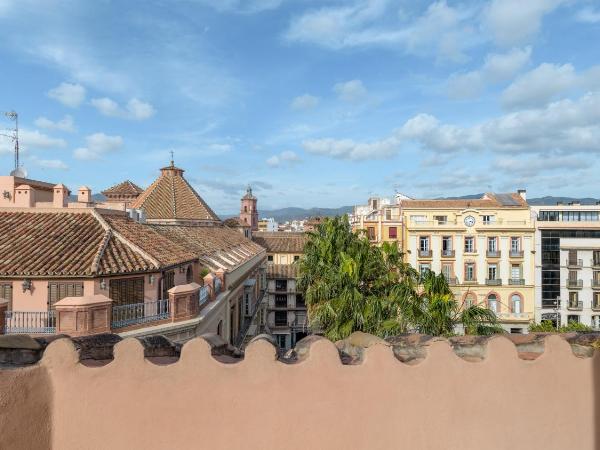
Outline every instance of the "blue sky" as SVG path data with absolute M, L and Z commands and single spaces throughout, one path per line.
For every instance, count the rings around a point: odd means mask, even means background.
M 20 114 L 23 160 L 31 178 L 65 183 L 73 189 L 85 183 L 97 192 L 127 178 L 145 187 L 158 175 L 158 168 L 168 163 L 170 149 L 194 186 L 219 213 L 236 211 L 245 185 L 251 183 L 259 197 L 259 208 L 333 206 L 363 203 L 369 195 L 391 195 L 395 190 L 417 197 L 514 190 L 526 186 L 530 195 L 600 196 L 599 157 L 600 135 L 600 2 L 596 0 L 491 0 L 487 1 L 339 0 L 149 0 L 142 1 L 0 0 L 0 111 L 15 110 Z M 0 166 L 3 174 L 12 169 L 11 143 L 0 137 Z

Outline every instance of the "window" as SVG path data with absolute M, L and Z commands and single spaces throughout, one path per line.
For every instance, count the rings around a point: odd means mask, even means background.
M 511 298 L 511 304 L 512 312 L 516 314 L 520 314 L 521 312 L 522 305 L 521 304 L 521 299 L 520 295 L 516 294 L 513 294 Z
M 571 323 L 571 322 L 575 323 L 579 323 L 580 321 L 580 316 L 578 315 L 568 315 L 567 318 L 567 323 Z
M 474 294 L 468 294 L 465 298 L 464 303 L 464 307 L 467 308 L 474 306 L 476 303 L 476 298 Z
M 375 240 L 375 228 L 373 227 L 368 227 L 367 232 L 368 230 L 368 239 L 371 240 Z
M 294 255 L 294 261 L 298 261 L 300 260 L 300 256 L 298 255 Z
M 514 280 L 519 280 L 521 279 L 522 269 L 520 264 L 512 264 L 511 267 L 511 279 Z
M 452 264 L 448 263 L 446 263 L 442 265 L 442 273 L 446 279 L 446 280 L 450 280 L 451 277 L 452 279 L 453 269 Z
M 510 333 L 513 334 L 523 334 L 523 329 L 521 328 L 510 328 Z
M 489 294 L 487 299 L 488 305 L 488 310 L 489 308 L 492 312 L 497 313 L 498 311 L 497 306 L 498 308 L 497 296 L 494 294 Z
M 578 296 L 578 292 L 569 292 L 569 307 L 574 308 L 578 306 L 579 297 Z
M 419 272 L 421 276 L 422 277 L 423 277 L 428 273 L 431 271 L 431 265 L 429 264 L 420 264 L 419 267 Z
M 489 264 L 488 267 L 488 279 L 491 280 L 495 280 L 497 279 L 497 275 L 498 269 L 497 264 Z
M 422 252 L 428 252 L 429 250 L 429 237 L 425 236 L 421 236 L 419 239 L 419 250 Z
M 600 329 L 600 315 L 593 315 L 591 318 L 591 324 L 592 328 L 597 329 L 595 330 Z
M 495 221 L 495 216 L 491 215 L 483 215 L 482 217 L 482 221 L 484 225 L 489 225 L 494 223 Z
M 378 207 L 378 200 L 376 199 L 372 199 L 372 209 L 377 209 Z
M 437 222 L 438 225 L 443 225 L 447 224 L 447 216 L 434 216 L 434 221 Z
M 192 266 L 190 265 L 189 264 L 186 270 L 186 283 L 190 284 L 193 280 L 193 275 Z
M 217 335 L 220 335 L 218 336 L 223 337 L 223 322 L 224 321 L 220 320 L 217 327 Z
M 48 282 L 48 303 L 49 309 L 54 309 L 54 304 L 60 300 L 67 297 L 79 296 L 83 296 L 83 282 Z M 111 298 L 114 300 L 111 294 Z
M 465 266 L 465 281 L 475 281 L 475 276 L 476 278 L 475 271 L 475 264 L 473 263 L 466 263 Z
M 576 271 L 571 270 L 570 272 L 569 270 L 568 277 L 569 281 L 572 282 L 576 283 L 577 281 L 578 272 Z
M 411 222 L 419 223 L 423 223 L 426 222 L 426 216 L 422 215 L 411 215 L 410 218 Z
M 596 250 L 594 250 L 593 253 L 593 265 L 596 266 L 600 265 L 600 251 Z
M 386 209 L 385 212 L 385 218 L 388 222 L 389 221 L 392 219 L 392 213 L 391 209 Z
M 593 296 L 593 300 L 592 307 L 595 309 L 600 309 L 600 292 L 594 292 Z
M 288 295 L 282 295 L 278 294 L 280 295 L 275 295 L 275 307 L 280 308 L 287 308 L 288 303 L 287 296 Z
M 168 290 L 175 286 L 175 272 L 173 271 L 169 271 L 164 273 L 163 280 L 163 290 L 162 295 L 163 293 L 162 299 L 167 299 L 168 297 Z M 142 285 L 143 287 L 143 282 Z
M 296 294 L 296 304 L 295 304 L 297 308 L 305 308 L 306 306 L 304 298 L 302 294 Z
M 568 264 L 574 266 L 576 266 L 578 262 L 578 254 L 577 250 L 572 250 L 572 249 L 568 251 Z
M 495 237 L 488 237 L 488 241 L 487 239 L 488 244 L 488 248 L 487 248 L 490 253 L 496 253 L 497 251 L 497 238 Z
M 279 280 L 275 280 L 275 290 L 278 291 L 287 291 L 287 280 L 283 279 L 277 279 Z
M 596 286 L 600 285 L 600 271 L 593 271 L 593 282 L 594 286 Z
M 453 241 L 451 236 L 443 236 L 442 239 L 442 250 L 445 255 L 453 250 Z
M 397 237 L 397 227 L 389 227 L 388 230 L 388 237 L 391 239 L 396 239 Z
M 273 255 L 268 255 L 267 258 L 268 262 L 273 262 Z
M 521 248 L 520 242 L 520 238 L 518 237 L 511 237 L 511 252 L 516 253 L 520 252 L 520 246 Z
M 0 283 L 0 299 L 3 299 L 8 301 L 8 311 L 12 311 L 12 283 Z
M 284 349 L 286 348 L 286 342 L 287 340 L 286 335 L 278 334 L 275 335 L 275 336 L 277 344 L 279 348 Z
M 114 279 L 110 280 L 109 291 L 110 298 L 113 300 L 113 306 L 126 305 L 144 302 L 144 277 L 137 277 L 133 278 Z
M 538 220 L 541 221 L 559 221 L 559 211 L 540 211 L 538 215 Z
M 474 253 L 475 251 L 475 242 L 474 237 L 470 236 L 466 236 L 464 242 L 465 246 L 464 251 L 466 253 Z
M 287 311 L 275 311 L 275 325 L 278 326 L 286 326 L 288 325 L 287 318 Z

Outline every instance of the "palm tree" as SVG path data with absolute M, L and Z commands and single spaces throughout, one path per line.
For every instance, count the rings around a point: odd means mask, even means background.
M 320 329 L 329 339 L 336 340 L 342 339 L 355 331 L 362 331 L 384 337 L 404 332 L 413 331 L 436 335 L 451 334 L 458 323 L 463 323 L 467 333 L 488 333 L 497 326 L 494 312 L 478 307 L 461 308 L 454 299 L 445 278 L 431 273 L 422 277 L 408 264 L 404 262 L 396 243 L 385 243 L 380 247 L 372 246 L 363 232 L 352 232 L 346 216 L 326 220 L 311 232 L 299 265 L 300 272 L 299 287 L 305 296 L 310 324 L 313 329 Z

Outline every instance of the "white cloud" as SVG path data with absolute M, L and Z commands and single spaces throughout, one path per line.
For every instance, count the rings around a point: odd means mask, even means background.
M 109 117 L 115 117 L 136 120 L 144 120 L 150 118 L 155 114 L 155 110 L 153 106 L 136 98 L 130 100 L 125 107 L 121 107 L 117 102 L 109 98 L 106 97 L 102 98 L 93 98 L 90 103 L 102 114 Z
M 535 157 L 526 159 L 522 157 L 516 158 L 505 157 L 495 160 L 494 167 L 501 170 L 507 174 L 524 177 L 533 177 L 549 171 L 563 171 L 567 169 L 574 170 L 586 168 L 590 164 L 583 158 L 578 158 L 570 156 L 552 156 L 554 157 L 544 158 Z
M 63 82 L 57 87 L 52 89 L 47 93 L 48 97 L 55 99 L 64 105 L 73 108 L 77 107 L 85 100 L 86 90 L 83 85 Z
M 33 162 L 37 166 L 41 168 L 49 169 L 62 170 L 68 170 L 68 165 L 61 160 L 57 159 L 39 159 L 36 157 L 32 157 L 28 159 Z
M 210 7 L 220 12 L 229 12 L 245 14 L 257 13 L 278 8 L 283 2 L 283 0 L 195 0 L 199 3 Z
M 105 154 L 119 150 L 123 144 L 123 140 L 121 136 L 112 136 L 101 133 L 94 133 L 94 134 L 86 136 L 86 147 L 80 147 L 74 150 L 74 158 L 82 160 L 91 160 L 100 159 Z
M 451 77 L 448 82 L 448 93 L 450 97 L 457 98 L 473 98 L 480 94 L 485 88 L 486 84 L 493 84 L 508 80 L 529 63 L 531 55 L 531 47 L 522 48 L 515 48 L 506 53 L 500 54 L 488 54 L 481 69 L 461 74 L 456 74 Z
M 420 55 L 434 54 L 443 59 L 458 61 L 465 59 L 463 50 L 473 44 L 474 30 L 466 21 L 473 16 L 474 10 L 450 7 L 445 0 L 432 2 L 421 15 L 410 17 L 403 13 L 399 13 L 396 3 L 388 0 L 354 0 L 341 6 L 315 9 L 293 19 L 285 35 L 286 39 L 295 42 L 310 43 L 334 50 L 346 48 L 374 46 L 383 46 L 395 49 L 399 48 L 408 53 Z
M 576 19 L 581 22 L 586 23 L 594 24 L 595 23 L 600 23 L 600 10 L 595 10 L 590 7 L 586 7 L 579 11 L 576 15 Z
M 294 110 L 306 110 L 315 108 L 319 104 L 320 100 L 318 97 L 308 94 L 304 94 L 294 98 L 291 103 L 291 108 Z
M 333 90 L 337 95 L 340 100 L 348 102 L 354 102 L 359 101 L 365 98 L 367 94 L 367 91 L 363 84 L 361 80 L 356 79 L 346 82 L 338 83 L 334 85 Z
M 530 40 L 541 29 L 542 18 L 570 0 L 492 0 L 484 14 L 484 21 L 491 30 L 497 43 L 508 46 L 521 44 Z
M 34 123 L 38 127 L 47 129 L 54 130 L 69 132 L 74 132 L 75 130 L 73 118 L 69 115 L 67 115 L 62 119 L 57 121 L 53 121 L 45 117 L 40 117 L 36 119 Z
M 305 151 L 314 154 L 328 156 L 339 159 L 360 160 L 368 159 L 372 158 L 379 159 L 387 158 L 393 156 L 399 151 L 400 147 L 398 139 L 394 137 L 371 142 L 359 142 L 349 139 L 342 139 L 338 140 L 329 138 L 323 139 L 308 140 L 303 142 L 303 147 Z
M 288 150 L 286 150 L 277 155 L 273 155 L 266 160 L 267 165 L 271 167 L 278 167 L 286 163 L 291 164 L 299 162 L 300 160 L 299 156 L 295 152 Z
M 504 106 L 510 108 L 531 107 L 542 106 L 562 94 L 574 89 L 595 90 L 600 88 L 600 65 L 594 66 L 580 73 L 576 73 L 575 68 L 570 64 L 559 65 L 544 63 L 524 74 L 515 80 L 502 94 L 502 102 Z
M 550 104 L 542 108 L 525 110 L 506 114 L 470 127 L 463 127 L 441 123 L 437 118 L 427 114 L 420 114 L 407 121 L 389 137 L 371 142 L 358 142 L 348 139 L 321 139 L 303 142 L 303 146 L 307 152 L 329 156 L 335 158 L 355 160 L 389 158 L 399 153 L 406 144 L 413 142 L 430 151 L 442 153 L 449 153 L 461 151 L 479 153 L 487 151 L 510 154 L 537 153 L 542 157 L 550 152 L 570 154 L 580 152 L 600 152 L 600 92 L 592 92 L 584 95 L 577 100 L 564 99 Z
M 21 129 L 19 132 L 19 141 L 22 148 L 29 149 L 33 149 L 62 148 L 67 145 L 65 139 L 54 138 L 34 130 Z

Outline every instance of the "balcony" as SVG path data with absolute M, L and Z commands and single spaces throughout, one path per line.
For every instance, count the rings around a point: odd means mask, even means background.
M 530 322 L 533 318 L 533 313 L 523 312 L 518 313 L 512 312 L 501 312 L 496 314 L 497 318 L 501 321 L 520 322 Z
M 134 325 L 142 324 L 171 318 L 170 303 L 168 299 L 160 300 L 133 304 L 116 306 L 112 307 L 112 328 L 122 328 Z
M 591 283 L 591 287 L 594 289 L 600 289 L 600 279 L 592 279 Z
M 463 284 L 474 285 L 478 284 L 478 283 L 477 279 L 465 279 L 463 282 Z
M 497 250 L 487 250 L 486 252 L 486 256 L 489 258 L 500 258 L 501 256 L 501 251 Z
M 496 279 L 486 279 L 486 285 L 491 286 L 501 286 L 502 284 L 502 280 L 500 279 L 494 278 Z
M 445 277 L 447 281 L 448 285 L 453 286 L 459 285 L 458 284 L 458 279 L 455 277 Z
M 571 311 L 581 311 L 583 308 L 583 301 L 569 301 L 567 305 L 567 309 Z
M 570 268 L 582 268 L 583 266 L 583 261 L 582 259 L 572 260 L 567 259 L 566 264 L 567 267 Z
M 600 300 L 596 300 L 592 302 L 591 310 L 592 309 L 594 311 L 600 311 Z
M 454 258 L 455 256 L 455 251 L 453 250 L 442 250 L 441 253 L 441 257 L 444 258 Z
M 5 315 L 4 332 L 7 334 L 55 334 L 56 321 L 55 310 L 49 311 L 29 311 L 25 312 L 21 311 L 7 311 Z
M 524 251 L 520 250 L 510 250 L 509 255 L 510 258 L 524 258 Z
M 424 258 L 431 258 L 432 256 L 432 251 L 430 250 L 419 250 L 418 253 L 419 257 Z
M 567 281 L 566 286 L 567 288 L 582 289 L 583 287 L 583 280 L 579 279 L 574 280 L 570 279 L 568 280 Z
M 600 260 L 598 259 L 592 259 L 590 263 L 593 268 L 599 268 L 600 270 Z
M 509 285 L 523 285 L 525 284 L 525 280 L 521 278 L 512 278 L 510 279 L 509 280 Z

